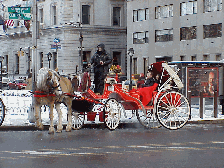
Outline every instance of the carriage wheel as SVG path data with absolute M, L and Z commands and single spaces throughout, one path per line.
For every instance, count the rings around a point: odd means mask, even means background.
M 4 120 L 5 116 L 5 107 L 3 102 L 1 98 L 0 100 L 0 126 L 1 126 Z
M 154 113 L 153 115 L 153 110 L 146 110 L 146 116 L 142 110 L 137 110 L 137 118 L 142 125 L 146 128 L 148 129 L 149 128 L 157 128 L 161 127 L 161 125 L 158 120 L 156 116 L 155 115 Z
M 111 130 L 115 130 L 118 126 L 120 121 L 121 112 L 122 108 L 117 100 L 113 98 L 111 98 L 106 101 L 104 109 L 105 121 L 106 126 Z
M 168 129 L 175 130 L 173 129 L 178 129 L 184 126 L 187 122 L 189 118 L 190 114 L 190 108 L 189 103 L 186 97 L 184 97 L 181 93 L 173 91 L 169 92 L 167 92 L 162 95 L 159 99 L 156 105 L 156 114 L 159 121 L 162 125 Z
M 72 127 L 74 130 L 78 130 L 81 129 L 84 124 L 85 115 L 84 112 L 72 112 Z

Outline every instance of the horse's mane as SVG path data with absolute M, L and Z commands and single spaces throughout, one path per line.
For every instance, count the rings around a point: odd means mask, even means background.
M 48 86 L 47 85 L 48 71 L 48 69 L 44 67 L 45 68 L 41 68 L 38 73 L 37 78 L 37 82 L 36 86 L 37 90 L 42 91 L 48 92 L 49 90 Z

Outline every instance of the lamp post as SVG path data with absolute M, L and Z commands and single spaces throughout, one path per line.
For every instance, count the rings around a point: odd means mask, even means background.
M 30 51 L 30 47 L 28 47 L 28 52 L 26 53 L 28 58 L 28 64 L 27 73 L 29 77 L 30 74 L 30 64 L 31 60 Z
M 79 40 L 80 44 L 79 56 L 81 60 L 81 65 L 80 63 L 81 67 L 81 72 L 83 69 L 83 49 L 82 44 L 83 40 L 82 29 L 82 23 L 80 22 L 76 22 L 79 24 L 80 32 Z
M 4 56 L 0 56 L 0 60 L 1 70 L 1 90 L 3 86 L 2 83 L 2 62 L 4 58 Z
M 50 68 L 50 62 L 52 57 L 52 53 L 49 52 L 47 55 L 49 64 L 49 70 Z
M 132 58 L 134 54 L 134 49 L 132 48 L 131 47 L 128 51 L 128 55 L 130 58 L 130 79 L 129 90 L 133 89 L 132 88 Z

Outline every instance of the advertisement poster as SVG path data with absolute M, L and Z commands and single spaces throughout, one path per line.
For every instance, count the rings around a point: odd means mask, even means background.
M 187 68 L 187 90 L 191 91 L 193 97 L 199 97 L 200 95 L 200 91 L 203 91 L 203 96 L 206 97 L 213 97 L 214 95 L 214 91 L 219 89 L 219 82 L 218 84 L 219 79 L 219 75 L 218 68 Z

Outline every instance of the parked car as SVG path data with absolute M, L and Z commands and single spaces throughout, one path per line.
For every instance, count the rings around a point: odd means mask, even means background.
M 10 79 L 6 77 L 2 77 L 2 86 L 3 88 L 1 89 L 7 89 L 8 87 L 8 85 L 10 81 Z
M 18 90 L 25 89 L 25 88 L 27 85 L 25 80 L 23 79 L 15 79 L 14 81 L 9 83 L 8 86 L 9 89 L 14 89 Z

